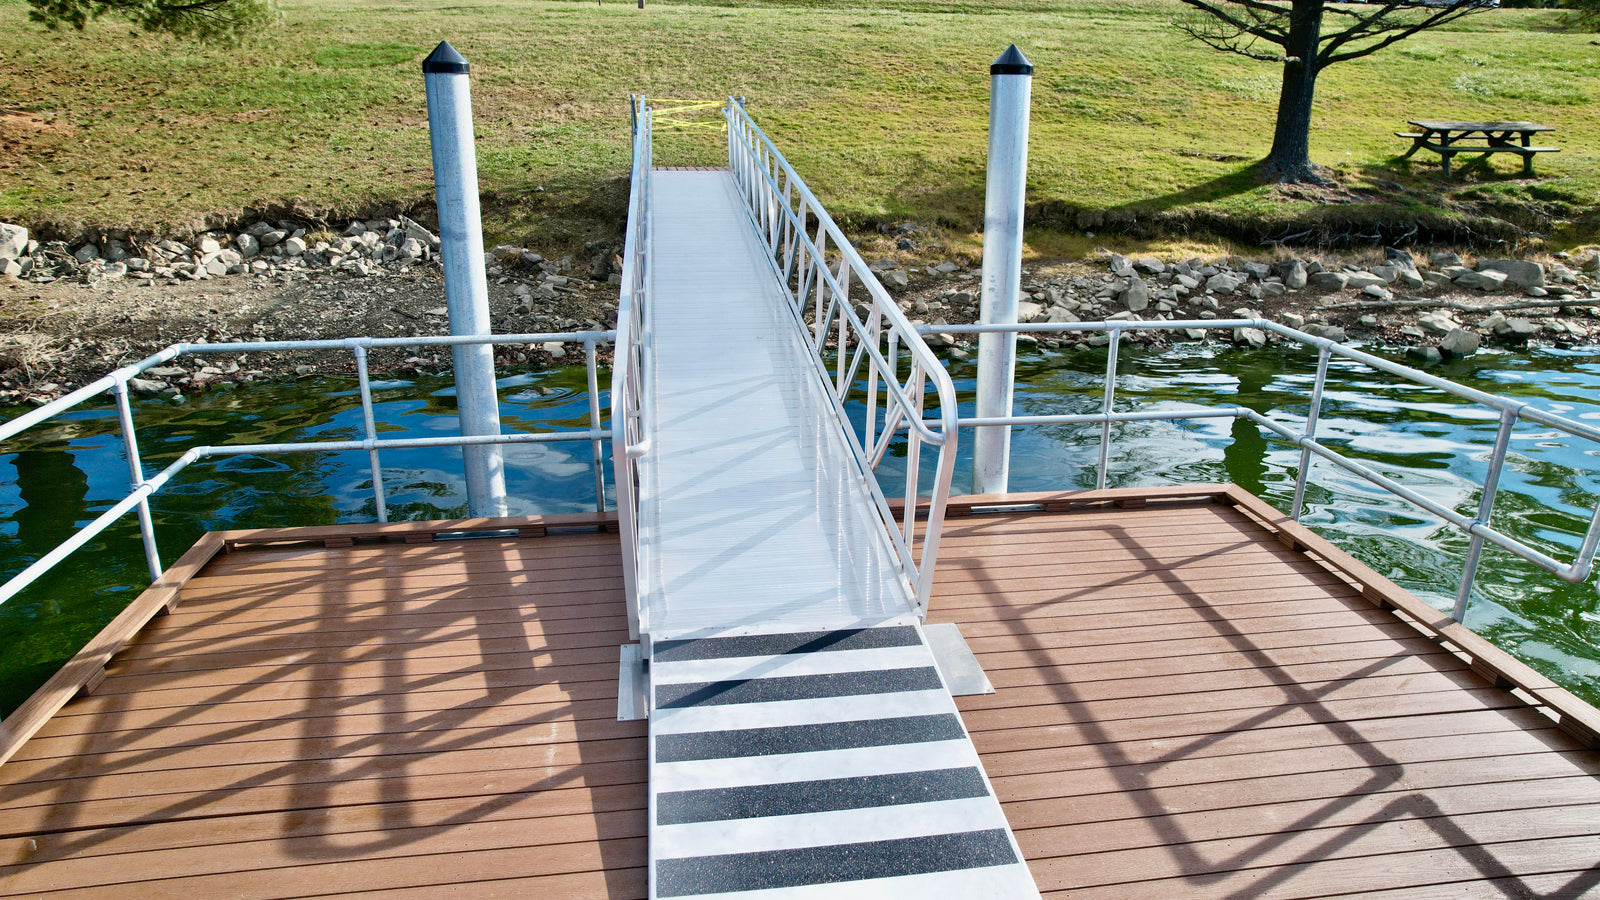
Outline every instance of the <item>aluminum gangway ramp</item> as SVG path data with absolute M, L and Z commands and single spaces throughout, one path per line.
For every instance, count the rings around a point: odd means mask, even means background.
M 912 594 L 835 407 L 728 172 L 660 170 L 651 173 L 652 412 L 639 484 L 640 587 L 650 646 L 650 891 L 652 897 L 825 898 L 1037 898 L 1037 889 L 922 632 Z

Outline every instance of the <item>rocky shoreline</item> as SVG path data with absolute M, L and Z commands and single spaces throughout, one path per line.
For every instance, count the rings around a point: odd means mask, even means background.
M 31 241 L 21 228 L 0 224 L 0 404 L 40 404 L 94 377 L 175 343 L 313 339 L 354 336 L 413 337 L 447 333 L 437 235 L 410 218 L 349 222 L 336 231 L 293 222 L 258 222 L 239 231 L 201 234 L 189 240 L 139 239 L 112 232 L 78 244 Z M 1533 341 L 1569 346 L 1600 341 L 1600 249 L 1534 259 L 1468 258 L 1447 250 L 1423 255 L 1393 249 L 1343 257 L 1323 254 L 1173 260 L 1103 251 L 1088 259 L 1030 263 L 1025 267 L 1020 320 L 1030 322 L 1265 318 L 1329 339 L 1401 348 L 1415 365 L 1469 355 L 1489 340 L 1519 347 Z M 497 246 L 485 256 L 494 331 L 505 334 L 608 329 L 615 325 L 620 244 L 599 241 L 553 261 L 526 247 Z M 934 328 L 977 321 L 980 272 L 970 259 L 942 258 L 869 235 L 860 242 L 872 268 L 909 317 Z M 300 378 L 353 372 L 349 354 L 255 353 L 182 358 L 141 380 L 135 389 L 177 401 L 200 390 L 264 378 Z M 1258 329 L 1189 329 L 1131 334 L 1139 342 L 1218 340 L 1259 348 L 1279 338 Z M 372 355 L 374 372 L 400 374 L 447 370 L 449 354 L 417 348 Z M 503 347 L 497 359 L 502 371 L 563 365 L 573 349 L 554 343 L 527 348 Z M 1104 341 L 1103 334 L 1021 335 L 1024 343 L 1067 349 Z M 973 353 L 971 340 L 934 333 L 929 342 L 958 360 Z

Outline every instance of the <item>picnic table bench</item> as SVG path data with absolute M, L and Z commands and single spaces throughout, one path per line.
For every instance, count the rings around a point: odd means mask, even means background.
M 1413 145 L 1401 158 L 1408 158 L 1419 149 L 1427 149 L 1441 154 L 1444 176 L 1449 177 L 1452 157 L 1459 153 L 1489 154 L 1502 152 L 1519 154 L 1522 158 L 1524 175 L 1533 176 L 1532 160 L 1537 153 L 1560 152 L 1556 147 L 1530 146 L 1534 134 L 1555 130 L 1550 127 L 1527 122 L 1457 122 L 1412 120 L 1407 123 L 1416 127 L 1418 132 L 1395 132 L 1396 136 L 1413 140 Z

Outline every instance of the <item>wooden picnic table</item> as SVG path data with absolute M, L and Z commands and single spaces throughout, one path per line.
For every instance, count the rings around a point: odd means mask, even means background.
M 1528 122 L 1502 121 L 1474 122 L 1409 120 L 1408 124 L 1416 127 L 1418 132 L 1395 132 L 1396 136 L 1413 139 L 1413 145 L 1401 158 L 1409 157 L 1419 149 L 1428 149 L 1441 154 L 1444 176 L 1449 177 L 1452 157 L 1458 153 L 1488 154 L 1506 152 L 1519 154 L 1522 158 L 1524 175 L 1533 176 L 1532 160 L 1537 153 L 1559 152 L 1559 148 L 1531 146 L 1533 134 L 1555 130 L 1551 127 Z

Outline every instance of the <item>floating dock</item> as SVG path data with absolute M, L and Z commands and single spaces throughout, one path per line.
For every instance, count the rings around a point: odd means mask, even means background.
M 930 621 L 957 622 L 997 692 L 955 700 L 1038 887 L 1046 896 L 1167 897 L 1583 897 L 1600 884 L 1600 755 L 1592 747 L 1596 722 L 1521 664 L 1440 618 L 1406 593 L 1230 486 L 1019 497 L 1050 509 L 952 517 Z M 544 536 L 408 543 L 484 523 L 400 524 L 217 534 L 176 594 L 178 604 L 128 643 L 93 693 L 71 701 L 0 768 L 0 823 L 7 849 L 0 894 L 33 897 L 508 897 L 635 898 L 647 895 L 647 724 L 616 721 L 618 646 L 628 638 L 617 539 L 597 522 L 561 518 Z M 546 531 L 537 520 L 513 520 L 529 534 Z

